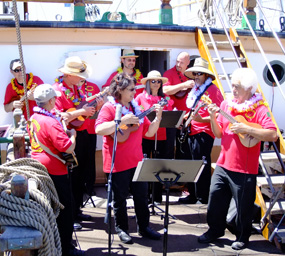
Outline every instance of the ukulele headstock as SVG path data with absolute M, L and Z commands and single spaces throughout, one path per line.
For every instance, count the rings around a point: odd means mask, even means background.
M 201 99 L 204 103 L 208 105 L 211 104 L 212 104 L 212 100 L 208 97 L 210 96 L 204 95 L 201 97 Z
M 164 98 L 163 98 L 157 103 L 162 107 L 168 104 L 168 101 Z

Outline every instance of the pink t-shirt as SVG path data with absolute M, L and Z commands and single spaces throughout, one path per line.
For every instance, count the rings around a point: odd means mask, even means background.
M 184 76 L 181 72 L 177 71 L 176 66 L 174 66 L 174 67 L 166 71 L 163 75 L 163 77 L 167 77 L 169 81 L 162 86 L 167 86 L 176 85 L 186 81 L 189 80 L 186 76 Z M 175 97 L 175 95 L 169 95 L 172 100 L 174 101 L 173 108 L 176 108 L 177 110 L 188 111 L 187 104 L 186 106 L 187 92 L 184 97 L 180 98 Z
M 72 101 L 67 97 L 63 91 L 61 83 L 55 83 L 53 86 L 55 90 L 61 92 L 61 96 L 60 96 L 56 98 L 55 107 L 57 109 L 61 112 L 65 112 L 70 109 L 76 108 L 76 107 Z M 76 129 L 78 131 L 86 130 L 89 124 L 89 120 L 87 119 L 86 119 L 81 127 Z M 79 96 L 76 89 L 75 92 L 75 94 L 78 99 Z M 84 89 L 82 85 L 82 89 L 84 96 L 85 94 L 85 87 Z M 63 82 L 62 83 L 66 88 L 70 88 Z M 74 90 L 70 89 L 70 92 L 71 90 L 74 94 Z M 85 102 L 85 98 L 81 100 L 84 100 Z
M 31 123 L 38 139 L 43 145 L 49 148 L 51 152 L 61 157 L 61 152 L 65 152 L 72 144 L 72 142 L 64 131 L 60 123 L 55 119 L 51 117 L 36 113 L 31 116 Z M 50 174 L 55 175 L 64 175 L 68 173 L 67 168 L 60 160 L 41 149 L 40 145 L 36 141 L 33 134 L 32 135 L 29 130 L 32 151 L 31 156 L 32 158 L 37 160 L 43 164 L 47 169 Z
M 102 87 L 103 88 L 109 86 L 110 86 L 111 83 L 113 79 L 113 78 L 120 72 L 116 71 L 112 73 L 106 82 Z M 138 86 L 142 85 L 141 80 L 142 78 L 143 80 L 143 76 L 141 73 L 139 79 L 137 79 L 136 87 L 137 86 Z M 136 89 L 136 92 L 135 97 L 139 94 L 143 92 L 144 88 L 138 88 L 140 89 Z M 135 74 L 134 75 L 135 77 Z
M 243 146 L 237 134 L 232 133 L 229 129 L 230 122 L 225 118 L 220 113 L 217 119 L 219 124 L 222 128 L 221 151 L 220 155 L 217 161 L 217 165 L 225 168 L 231 171 L 249 174 L 257 174 L 258 172 L 259 161 L 258 160 L 260 153 L 260 142 L 256 145 L 250 148 Z M 277 130 L 270 116 L 268 109 L 263 104 L 255 109 L 255 113 L 254 117 L 250 119 L 246 117 L 244 113 L 238 115 L 242 115 L 247 121 L 259 124 L 265 129 Z M 233 116 L 237 116 L 233 112 L 229 110 L 227 101 L 222 101 L 220 108 L 227 113 Z
M 191 120 L 191 131 L 190 135 L 194 135 L 199 133 L 204 132 L 208 134 L 212 137 L 214 138 L 215 137 L 211 129 L 210 121 L 209 123 L 204 123 L 198 122 L 193 120 L 192 122 Z M 220 106 L 221 102 L 223 101 L 223 97 L 220 91 L 215 84 L 211 84 L 207 89 L 204 94 L 205 95 L 209 97 L 213 103 L 214 103 L 218 106 Z M 209 116 L 208 109 L 207 111 L 207 106 L 200 108 L 200 110 L 198 112 L 199 115 L 201 115 L 201 117 L 205 117 Z M 199 104 L 197 104 L 197 108 L 202 102 L 200 99 Z
M 162 98 L 161 96 L 156 96 L 148 95 L 146 91 L 144 91 L 144 92 L 138 95 L 135 100 L 136 100 L 141 108 L 145 111 L 152 107 L 153 105 L 158 103 Z M 157 132 L 157 140 L 166 140 L 166 128 L 159 128 Z M 171 111 L 172 109 L 173 102 L 170 98 L 168 101 L 168 104 L 164 106 L 164 110 L 166 110 Z M 149 137 L 143 136 L 144 139 L 155 140 L 155 136 L 151 137 Z
M 119 143 L 117 145 L 114 167 L 113 172 L 119 172 L 127 170 L 136 167 L 139 161 L 141 161 L 143 157 L 142 146 L 142 140 L 143 134 L 147 133 L 150 123 L 150 122 L 145 116 L 143 124 L 140 125 L 138 129 L 130 134 L 128 138 L 125 142 Z M 103 168 L 104 172 L 109 173 L 111 168 L 112 157 L 113 151 L 113 145 L 114 139 L 108 135 L 103 137 L 103 147 L 102 151 L 103 155 Z M 99 113 L 98 118 L 96 119 L 95 130 L 96 126 L 105 122 L 113 121 L 115 117 L 115 106 L 109 102 L 106 102 L 103 106 Z
M 11 103 L 12 101 L 19 100 L 25 94 L 18 95 L 16 91 L 13 88 L 11 83 L 9 83 L 6 89 L 4 101 L 4 105 Z M 32 83 L 31 88 L 36 87 L 36 86 L 44 83 L 39 77 L 35 76 L 33 76 L 33 80 Z M 33 111 L 33 107 L 37 106 L 36 102 L 33 100 L 28 100 L 29 104 L 29 110 L 30 116 L 34 113 Z M 15 85 L 19 90 L 23 90 L 23 85 L 19 85 L 15 78 Z M 27 121 L 27 115 L 26 106 L 24 106 L 23 111 L 24 116 Z M 27 81 L 26 79 L 27 86 L 30 76 L 30 74 L 27 74 Z

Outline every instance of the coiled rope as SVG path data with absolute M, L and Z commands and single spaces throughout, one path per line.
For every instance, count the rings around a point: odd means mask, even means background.
M 60 209 L 64 208 L 62 204 L 59 201 L 57 193 L 52 180 L 49 175 L 46 168 L 39 161 L 29 158 L 21 158 L 1 165 L 0 166 L 0 225 L 7 225 L 32 227 L 40 231 L 43 235 L 43 247 L 39 249 L 38 254 L 40 256 L 58 256 L 62 255 L 60 238 L 56 223 L 56 218 L 59 214 Z M 38 185 L 38 189 L 29 188 L 29 200 L 24 199 L 11 195 L 11 179 L 15 174 L 24 175 L 28 178 L 32 178 L 36 180 Z

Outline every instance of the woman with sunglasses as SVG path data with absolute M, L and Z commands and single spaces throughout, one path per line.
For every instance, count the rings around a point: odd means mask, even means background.
M 128 218 L 127 213 L 126 200 L 130 192 L 132 193 L 134 202 L 136 216 L 138 227 L 138 231 L 141 236 L 156 240 L 160 239 L 161 235 L 149 227 L 149 219 L 150 215 L 148 207 L 148 186 L 147 182 L 131 182 L 139 161 L 143 160 L 142 141 L 143 136 L 149 137 L 153 137 L 159 127 L 162 113 L 162 107 L 156 103 L 155 107 L 156 117 L 151 123 L 147 117 L 139 119 L 137 116 L 142 112 L 138 104 L 134 99 L 135 92 L 136 79 L 123 73 L 116 76 L 112 82 L 109 89 L 110 95 L 107 101 L 103 106 L 98 115 L 95 126 L 96 133 L 103 136 L 103 168 L 105 173 L 110 173 L 112 163 L 113 145 L 114 141 L 112 136 L 116 128 L 116 123 L 114 120 L 117 106 L 122 105 L 122 114 L 120 128 L 128 137 L 122 142 L 118 141 L 112 177 L 113 204 L 115 224 L 115 230 L 123 243 L 132 244 L 132 239 L 128 232 Z M 132 128 L 134 131 L 130 133 L 126 129 L 122 129 L 127 127 Z
M 24 91 L 23 82 L 24 84 L 22 70 L 20 59 L 15 59 L 10 62 L 10 72 L 14 77 L 8 85 L 7 84 L 5 95 L 4 104 L 4 108 L 6 112 L 12 112 L 15 108 L 23 109 L 23 113 L 26 120 L 27 120 L 27 110 L 25 104 Z M 26 76 L 27 95 L 29 102 L 29 109 L 30 117 L 34 113 L 33 108 L 37 106 L 33 96 L 33 92 L 36 86 L 44 83 L 39 77 L 35 76 L 31 73 L 27 73 Z
M 136 98 L 136 100 L 143 110 L 143 112 L 147 110 L 155 104 L 162 100 L 165 96 L 162 90 L 162 85 L 168 81 L 168 78 L 162 77 L 159 71 L 153 70 L 148 73 L 147 77 L 142 79 L 141 81 L 145 86 L 145 90 L 140 94 Z M 168 158 L 167 155 L 167 149 L 166 138 L 167 140 L 166 132 L 166 128 L 159 128 L 155 136 L 149 137 L 143 136 L 143 144 L 142 142 L 143 149 L 143 153 L 149 158 L 155 158 L 164 159 Z M 162 184 L 155 182 L 154 185 L 154 190 L 152 194 L 154 202 L 162 202 Z M 173 100 L 167 97 L 168 104 L 164 106 L 164 110 L 172 110 Z

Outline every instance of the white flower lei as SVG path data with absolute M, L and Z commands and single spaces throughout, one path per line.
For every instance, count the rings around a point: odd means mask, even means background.
M 137 116 L 142 113 L 139 106 L 137 102 L 133 99 L 131 102 L 131 104 L 134 109 L 134 114 Z M 116 106 L 121 103 L 118 103 L 116 102 L 113 96 L 107 96 L 107 98 L 110 103 L 116 107 Z M 122 106 L 122 114 L 125 115 L 131 113 L 129 114 L 133 114 L 133 112 L 128 109 L 124 106 Z M 139 122 L 141 125 L 144 121 L 144 118 L 143 118 L 139 120 Z

